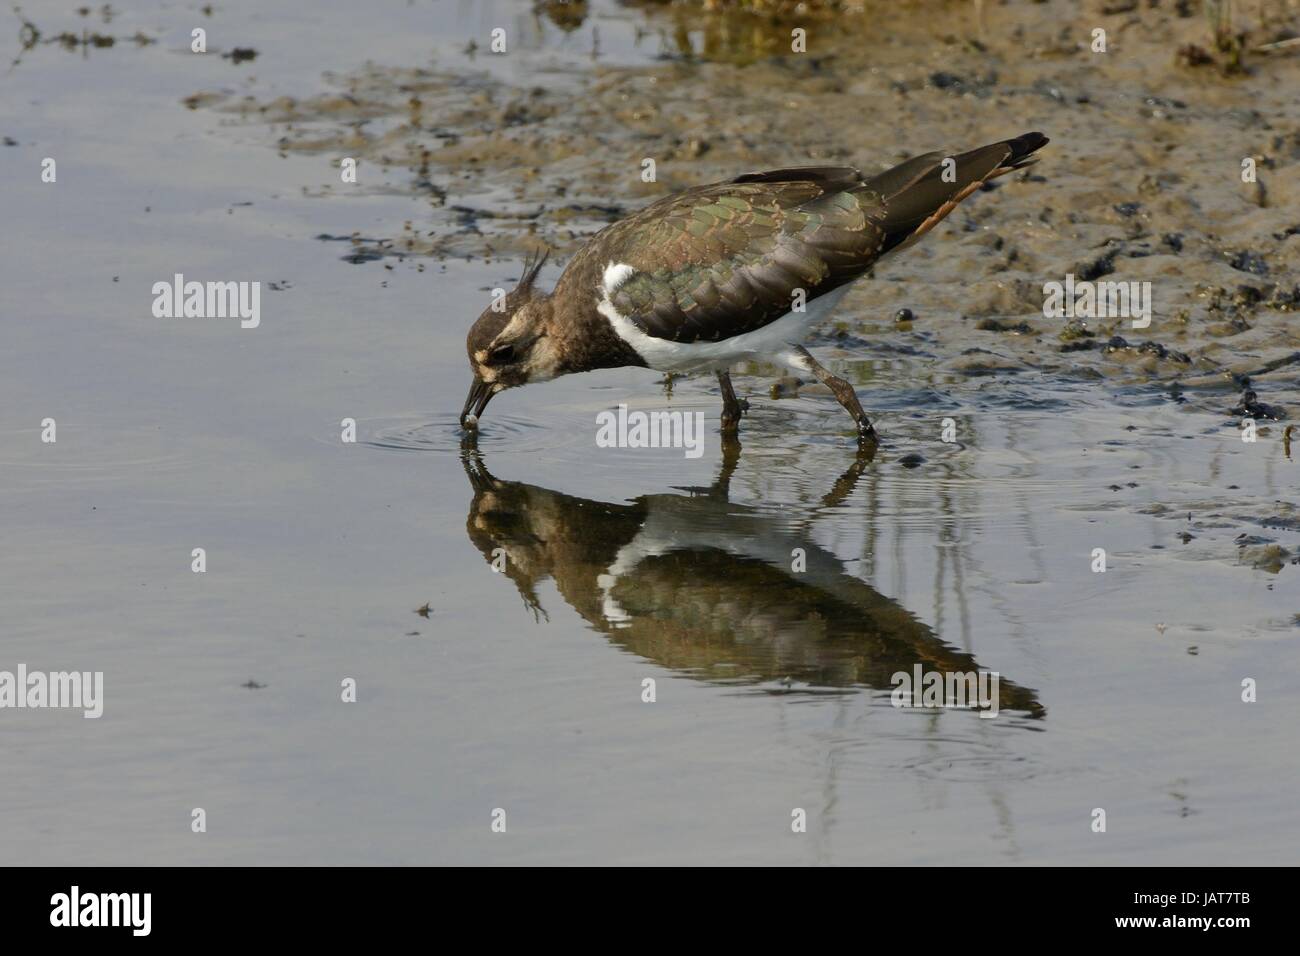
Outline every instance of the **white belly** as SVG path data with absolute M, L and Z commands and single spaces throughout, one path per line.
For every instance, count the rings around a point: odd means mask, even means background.
M 721 534 L 710 518 L 716 513 L 707 500 L 672 496 L 649 496 L 646 517 L 635 537 L 618 551 L 614 560 L 595 581 L 602 594 L 602 615 L 614 627 L 627 627 L 636 619 L 619 604 L 612 594 L 621 579 L 636 576 L 638 567 L 648 558 L 679 552 L 723 551 L 735 557 L 757 560 L 851 604 L 861 604 L 863 583 L 847 574 L 840 560 L 800 534 L 787 532 L 759 514 L 741 510 L 729 515 L 726 533 Z M 805 568 L 797 573 L 791 573 L 791 554 L 796 547 L 805 550 Z
M 762 360 L 801 367 L 791 352 L 792 347 L 802 343 L 812 329 L 823 321 L 847 292 L 851 284 L 847 284 L 809 302 L 803 312 L 791 312 L 759 329 L 716 342 L 679 343 L 647 335 L 632 322 L 615 310 L 608 295 L 617 284 L 606 282 L 606 296 L 598 305 L 598 311 L 609 320 L 617 334 L 639 354 L 649 367 L 660 371 L 684 373 L 727 369 L 740 360 Z

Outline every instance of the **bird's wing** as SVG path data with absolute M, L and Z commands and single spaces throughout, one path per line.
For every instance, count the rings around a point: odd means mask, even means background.
M 604 247 L 634 271 L 609 295 L 614 308 L 649 335 L 682 343 L 720 341 L 761 327 L 790 311 L 797 289 L 807 302 L 860 275 L 884 235 L 865 213 L 870 206 L 845 190 L 862 184 L 856 170 L 836 166 L 825 170 L 781 170 L 741 177 L 736 181 L 695 189 L 655 204 L 623 223 L 616 242 Z
M 609 228 L 598 245 L 606 262 L 588 262 L 580 271 L 592 276 L 613 263 L 627 265 L 614 289 L 605 288 L 613 308 L 649 336 L 682 343 L 716 342 L 758 329 L 788 313 L 800 289 L 806 303 L 864 274 L 883 254 L 916 241 L 987 180 L 1030 163 L 1034 152 L 1048 141 L 1041 134 L 1033 133 L 959 154 L 927 153 L 867 180 L 853 167 L 805 167 L 747 174 L 728 182 L 699 187 L 661 200 Z M 579 258 L 596 256 L 594 242 Z

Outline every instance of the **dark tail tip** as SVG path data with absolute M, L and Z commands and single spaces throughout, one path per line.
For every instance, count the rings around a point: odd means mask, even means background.
M 1013 151 L 1009 161 L 1014 163 L 1030 155 L 1050 142 L 1048 138 L 1040 132 L 1030 132 L 1006 141 Z

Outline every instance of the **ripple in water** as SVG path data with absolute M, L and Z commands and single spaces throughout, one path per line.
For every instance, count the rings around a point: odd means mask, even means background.
M 461 453 L 470 439 L 460 426 L 458 416 L 445 414 L 430 418 L 426 416 L 406 416 L 358 421 L 358 443 L 385 450 L 409 452 Z M 507 415 L 496 415 L 485 421 L 473 442 L 481 450 L 525 451 L 554 448 L 559 444 L 568 443 L 565 436 L 525 418 Z

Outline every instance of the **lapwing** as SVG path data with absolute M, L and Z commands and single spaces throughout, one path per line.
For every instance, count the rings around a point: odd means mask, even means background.
M 729 181 L 696 187 L 655 202 L 596 234 L 573 256 L 550 295 L 534 287 L 546 253 L 531 257 L 517 285 L 496 308 L 488 307 L 472 326 L 466 343 L 474 379 L 459 421 L 465 430 L 474 430 L 492 396 L 514 387 L 577 372 L 616 367 L 647 367 L 671 373 L 715 372 L 722 393 L 722 433 L 734 436 L 745 408 L 732 387 L 729 369 L 739 361 L 758 360 L 786 367 L 824 383 L 853 418 L 861 443 L 875 443 L 876 434 L 851 385 L 822 366 L 802 344 L 857 280 L 883 257 L 915 243 L 987 181 L 1031 164 L 1048 138 L 1032 132 L 962 153 L 928 152 L 871 177 L 850 166 L 807 166 L 744 174 Z

